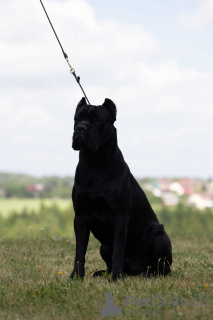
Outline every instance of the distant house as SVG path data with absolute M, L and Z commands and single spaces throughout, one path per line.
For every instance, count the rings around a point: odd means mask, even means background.
M 191 179 L 180 179 L 179 182 L 183 189 L 184 189 L 184 193 L 187 195 L 191 195 L 194 191 L 195 186 L 195 182 Z
M 45 187 L 43 184 L 34 184 L 32 185 L 28 185 L 27 190 L 32 192 L 39 193 L 43 191 L 44 191 Z
M 187 202 L 188 205 L 199 209 L 209 208 L 213 208 L 213 195 L 211 194 L 209 194 L 202 192 L 198 193 L 195 193 L 189 196 Z
M 184 188 L 182 186 L 179 182 L 175 181 L 173 182 L 169 185 L 169 190 L 174 192 L 178 194 L 176 195 L 182 196 L 185 192 Z
M 212 194 L 213 194 L 213 182 L 208 182 L 206 185 L 206 187 L 207 193 Z
M 172 179 L 166 178 L 162 178 L 164 179 L 159 179 L 158 182 L 158 187 L 161 191 L 165 191 L 169 190 L 169 187 L 172 182 Z
M 158 188 L 154 188 L 152 191 L 153 195 L 157 197 L 162 197 L 162 191 Z
M 166 206 L 174 206 L 178 204 L 179 202 L 179 197 L 174 193 L 167 191 L 163 191 L 162 193 L 162 197 L 161 195 L 163 202 L 163 204 Z

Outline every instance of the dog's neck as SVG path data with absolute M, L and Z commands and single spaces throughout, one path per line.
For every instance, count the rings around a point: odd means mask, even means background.
M 108 162 L 108 161 L 112 156 L 113 152 L 115 152 L 117 148 L 117 132 L 115 127 L 113 125 L 113 131 L 112 135 L 108 141 L 103 145 L 99 147 L 99 149 L 95 152 L 85 148 L 81 149 L 79 155 L 79 162 L 89 165 L 98 167 L 103 165 Z

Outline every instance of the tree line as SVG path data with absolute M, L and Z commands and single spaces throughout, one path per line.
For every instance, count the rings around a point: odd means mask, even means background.
M 74 177 L 70 176 L 62 177 L 54 176 L 50 176 L 38 178 L 33 176 L 23 174 L 5 173 L 0 173 L 0 197 L 4 197 L 8 198 L 12 197 L 25 198 L 32 198 L 36 197 L 43 198 L 52 198 L 56 197 L 65 198 L 70 198 L 71 193 L 74 180 Z

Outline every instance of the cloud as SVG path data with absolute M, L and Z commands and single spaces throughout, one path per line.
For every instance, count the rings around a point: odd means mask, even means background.
M 185 26 L 191 28 L 198 28 L 208 26 L 212 24 L 213 22 L 213 0 L 206 0 L 201 2 L 202 4 L 200 8 L 196 11 L 193 13 L 182 13 L 179 17 L 179 23 L 183 26 Z
M 211 73 L 203 72 L 194 68 L 181 68 L 178 59 L 159 60 L 158 54 L 163 45 L 140 24 L 123 23 L 110 19 L 100 20 L 91 6 L 85 1 L 72 0 L 63 2 L 46 0 L 45 5 L 71 63 L 76 69 L 76 73 L 81 76 L 81 81 L 91 103 L 99 105 L 108 97 L 115 101 L 118 109 L 118 119 L 116 123 L 120 145 L 127 161 L 135 174 L 156 174 L 190 172 L 196 172 L 192 165 L 189 157 L 181 163 L 178 158 L 180 153 L 185 155 L 190 145 L 194 146 L 196 140 L 203 137 L 203 146 L 208 150 L 211 143 L 211 124 L 213 120 L 213 77 Z M 78 153 L 71 150 L 71 141 L 73 126 L 73 118 L 75 107 L 83 95 L 70 72 L 39 2 L 9 0 L 1 2 L 0 21 L 0 89 L 0 146 L 2 154 L 0 170 L 18 170 L 36 174 L 53 173 L 65 174 L 74 172 L 78 157 Z M 192 157 L 197 157 L 197 149 L 193 147 Z M 204 169 L 210 173 L 210 166 Z M 156 154 L 159 160 L 156 164 Z
M 158 46 L 156 41 L 152 35 L 141 28 L 141 26 L 115 23 L 114 21 L 108 21 L 98 22 L 95 16 L 93 9 L 84 1 L 73 1 L 64 2 L 46 1 L 45 3 L 57 32 L 66 52 L 70 57 L 70 62 L 83 70 L 87 73 L 91 73 L 94 68 L 100 68 L 99 77 L 107 70 L 112 71 L 115 64 L 120 62 L 121 55 L 123 61 L 129 57 L 136 60 L 140 59 L 145 55 L 155 52 Z M 62 79 L 65 71 L 65 64 L 63 65 L 63 56 L 59 54 L 60 49 L 39 2 L 29 2 L 12 0 L 2 6 L 1 11 L 0 27 L 1 53 L 1 79 L 13 77 L 13 81 L 17 86 L 18 80 L 32 81 L 34 79 L 43 77 L 42 85 L 48 86 L 55 80 L 54 77 Z
M 28 144 L 33 142 L 33 138 L 31 136 L 27 135 L 23 135 L 25 134 L 21 135 L 15 136 L 11 139 L 11 142 L 17 145 L 28 145 Z

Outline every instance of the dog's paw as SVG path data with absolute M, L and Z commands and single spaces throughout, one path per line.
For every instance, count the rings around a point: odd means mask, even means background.
M 106 270 L 99 270 L 97 271 L 93 274 L 93 278 L 94 277 L 105 276 L 103 275 L 110 273 Z
M 83 281 L 84 275 L 85 274 L 78 274 L 77 272 L 73 271 L 70 276 L 70 279 L 74 280 L 77 279 L 82 279 Z
M 79 279 L 83 279 L 85 274 L 85 272 L 84 263 L 80 262 L 76 262 L 78 263 L 75 263 L 73 270 L 70 276 L 70 279 L 74 279 L 78 278 Z

